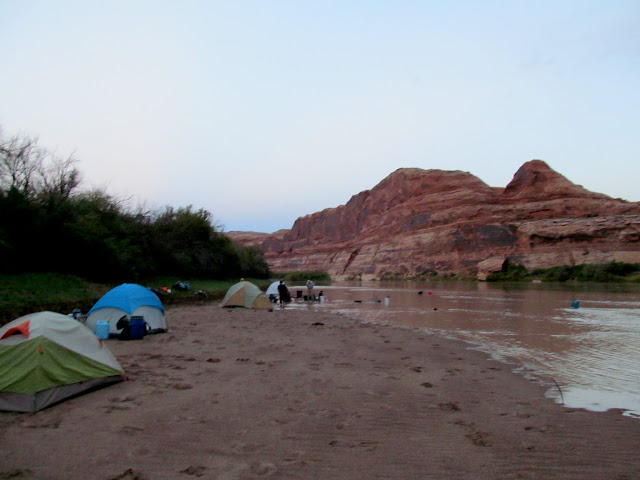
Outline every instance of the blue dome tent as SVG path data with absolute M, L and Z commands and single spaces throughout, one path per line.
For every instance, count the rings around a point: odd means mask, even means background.
M 158 296 L 152 290 L 137 284 L 129 284 L 125 283 L 109 291 L 89 310 L 86 322 L 87 327 L 95 331 L 96 321 L 109 321 L 109 334 L 118 334 L 120 330 L 115 325 L 121 317 L 125 316 L 129 319 L 133 316 L 142 316 L 149 327 L 151 333 L 165 332 L 167 328 L 164 308 Z

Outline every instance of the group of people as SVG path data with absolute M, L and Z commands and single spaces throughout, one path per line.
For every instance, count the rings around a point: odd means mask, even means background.
M 291 296 L 290 292 L 288 288 L 283 280 L 281 280 L 278 286 L 278 291 L 279 297 L 280 309 L 285 308 L 286 303 L 291 302 Z M 315 286 L 314 282 L 309 278 L 306 283 L 306 287 L 307 291 L 306 300 L 309 301 L 313 301 L 315 298 L 313 291 L 313 289 Z

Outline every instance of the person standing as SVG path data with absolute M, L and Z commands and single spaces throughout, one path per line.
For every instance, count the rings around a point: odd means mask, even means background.
M 310 279 L 308 279 L 306 283 L 307 293 L 307 297 L 308 301 L 313 301 L 314 299 L 313 289 L 315 285 L 314 286 L 314 282 Z
M 278 286 L 278 291 L 280 303 L 280 307 L 281 309 L 285 308 L 285 303 L 291 302 L 290 301 L 290 294 L 288 288 L 285 283 L 281 280 Z

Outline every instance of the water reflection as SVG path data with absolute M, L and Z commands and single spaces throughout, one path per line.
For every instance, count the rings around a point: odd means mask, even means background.
M 628 415 L 640 416 L 640 286 L 624 284 L 495 284 L 470 282 L 404 283 L 393 282 L 351 283 L 346 282 L 318 288 L 325 291 L 325 304 L 316 303 L 310 308 L 325 308 L 339 311 L 367 322 L 398 324 L 426 329 L 471 342 L 497 358 L 517 364 L 521 372 L 529 372 L 548 382 L 556 381 L 560 385 L 566 406 L 596 410 L 615 408 L 628 409 Z M 559 400 L 559 390 L 554 386 L 547 394 Z M 580 308 L 571 308 L 573 300 L 578 300 Z M 385 305 L 384 297 L 389 297 L 389 304 Z

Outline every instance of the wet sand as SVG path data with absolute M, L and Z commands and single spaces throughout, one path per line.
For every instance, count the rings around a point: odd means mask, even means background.
M 465 344 L 406 328 L 365 324 L 334 313 L 293 310 L 257 311 L 221 309 L 213 305 L 171 308 L 167 313 L 170 332 L 128 342 L 109 340 L 107 344 L 127 372 L 128 381 L 86 394 L 34 414 L 0 413 L 0 479 L 256 479 L 260 478 L 297 479 L 640 479 L 640 421 L 613 411 L 599 413 L 566 408 L 545 398 L 542 387 L 511 372 L 510 367 L 492 360 Z

